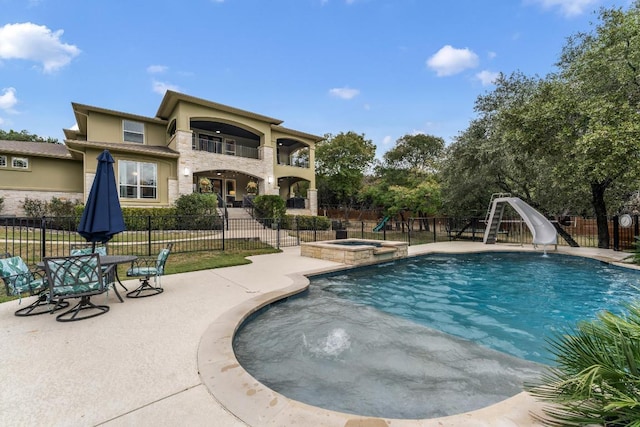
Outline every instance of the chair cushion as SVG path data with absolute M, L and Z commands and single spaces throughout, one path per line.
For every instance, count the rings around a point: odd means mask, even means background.
M 148 277 L 151 276 L 155 276 L 158 272 L 158 270 L 154 267 L 134 267 L 127 270 L 126 275 L 130 277 L 135 276 L 144 276 Z
M 85 255 L 93 253 L 90 246 L 85 248 L 77 248 L 71 249 L 70 254 L 71 255 Z M 95 253 L 100 254 L 98 255 L 106 256 L 107 254 L 107 250 L 105 246 L 96 246 L 95 249 Z
M 56 297 L 93 292 L 100 292 L 106 290 L 103 282 L 104 278 L 101 273 L 101 269 L 98 268 L 98 256 L 90 254 L 64 258 L 50 259 L 46 260 L 46 266 L 52 282 L 51 290 L 52 296 Z
M 0 275 L 7 286 L 8 292 L 12 295 L 16 295 L 27 292 L 35 293 L 47 286 L 46 282 L 39 278 L 36 278 L 24 262 L 21 257 L 13 257 L 0 259 Z
M 100 290 L 102 287 L 99 282 L 90 283 L 78 285 L 60 286 L 56 286 L 54 292 L 56 296 L 63 296 Z

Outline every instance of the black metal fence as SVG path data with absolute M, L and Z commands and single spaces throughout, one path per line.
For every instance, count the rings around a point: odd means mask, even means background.
M 226 219 L 212 215 L 208 216 L 125 216 L 127 231 L 116 235 L 108 244 L 109 253 L 116 255 L 154 255 L 169 242 L 174 242 L 173 251 L 179 253 L 202 251 L 221 251 L 239 249 L 279 248 L 299 245 L 303 242 L 330 240 L 338 238 L 352 238 L 405 241 L 412 245 L 442 241 L 461 240 L 482 241 L 484 232 L 484 218 L 411 218 L 405 221 L 391 220 L 381 225 L 378 221 L 334 220 L 328 221 L 325 217 L 309 218 L 288 217 L 282 220 L 266 219 Z M 30 264 L 37 263 L 43 256 L 66 256 L 73 245 L 86 242 L 77 232 L 78 218 L 54 217 L 32 218 L 0 217 L 0 251 L 22 256 Z M 579 246 L 598 247 L 596 220 L 583 218 L 566 218 L 557 225 L 561 234 L 558 238 L 558 245 L 569 245 L 571 240 Z M 521 218 L 503 218 L 498 235 L 498 243 L 529 244 L 532 240 L 531 233 Z M 634 248 L 635 236 L 639 235 L 637 215 L 629 227 L 622 227 L 615 217 L 610 220 L 610 248 L 618 250 L 626 250 Z M 566 241 L 562 235 L 571 237 Z

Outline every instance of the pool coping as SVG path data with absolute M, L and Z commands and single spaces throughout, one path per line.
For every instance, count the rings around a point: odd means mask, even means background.
M 202 336 L 197 353 L 197 365 L 202 382 L 221 406 L 249 425 L 309 425 L 363 427 L 392 426 L 493 426 L 497 425 L 514 426 L 541 426 L 531 415 L 541 416 L 544 405 L 525 392 L 483 408 L 465 413 L 436 418 L 411 420 L 378 418 L 355 415 L 320 408 L 291 399 L 263 385 L 243 368 L 237 360 L 233 350 L 233 338 L 237 330 L 248 317 L 270 304 L 306 290 L 310 283 L 308 277 L 316 275 L 362 267 L 344 264 L 337 266 L 288 275 L 293 284 L 277 290 L 262 294 L 243 302 L 222 314 L 209 326 Z M 430 250 L 427 244 L 420 248 L 414 247 L 409 257 L 438 253 L 466 253 L 511 251 L 518 252 L 542 252 L 531 247 L 504 245 L 492 245 L 486 248 L 451 250 Z M 640 269 L 640 267 L 626 264 L 596 250 L 580 251 L 562 247 L 557 250 L 547 252 L 587 257 L 624 267 Z

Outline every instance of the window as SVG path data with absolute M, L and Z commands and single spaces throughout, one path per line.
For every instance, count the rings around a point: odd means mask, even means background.
M 0 156 L 0 167 L 7 167 L 7 157 L 5 156 Z
M 128 161 L 119 161 L 119 175 L 120 197 L 123 198 L 148 199 L 155 199 L 157 196 L 157 164 L 151 163 Z
M 29 165 L 28 159 L 27 158 L 19 157 L 13 157 L 12 160 L 12 166 L 13 168 L 24 169 L 28 169 Z
M 123 135 L 123 139 L 125 142 L 140 143 L 144 143 L 144 124 L 140 122 L 136 122 L 127 120 L 123 120 L 123 128 L 124 132 Z

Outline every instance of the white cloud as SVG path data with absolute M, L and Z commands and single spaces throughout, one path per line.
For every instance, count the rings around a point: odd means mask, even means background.
M 393 142 L 393 138 L 389 135 L 388 135 L 383 138 L 382 143 L 385 146 L 391 145 Z
M 151 74 L 163 73 L 167 71 L 168 67 L 164 65 L 149 65 L 151 66 L 147 67 L 147 72 Z
M 0 109 L 11 113 L 15 112 L 12 108 L 17 104 L 18 100 L 16 96 L 16 89 L 12 87 L 7 88 L 3 88 L 0 97 Z
M 359 95 L 360 91 L 356 89 L 353 89 L 346 87 L 342 88 L 333 88 L 329 90 L 330 95 L 337 97 L 342 99 L 349 100 Z
M 483 86 L 487 86 L 493 84 L 497 78 L 498 78 L 500 73 L 496 72 L 492 72 L 487 70 L 484 70 L 476 74 L 476 78 L 481 82 Z
M 439 77 L 448 76 L 460 73 L 466 69 L 477 67 L 479 60 L 477 54 L 467 48 L 461 49 L 457 49 L 447 44 L 427 60 L 427 66 L 435 71 Z
M 594 5 L 598 3 L 599 0 L 528 0 L 541 5 L 544 9 L 559 8 L 562 14 L 568 17 L 574 16 L 582 14 Z
M 53 72 L 65 66 L 82 51 L 76 46 L 64 43 L 59 39 L 63 34 L 63 30 L 52 31 L 46 27 L 27 22 L 28 23 L 7 24 L 0 28 L 0 59 L 23 59 L 42 63 L 44 73 Z
M 159 95 L 164 95 L 167 90 L 178 91 L 180 91 L 178 86 L 168 83 L 155 80 L 153 80 L 152 83 L 152 90 L 156 93 L 161 94 Z
M 0 118 L 0 125 L 3 125 L 5 122 L 3 118 L 1 116 Z

